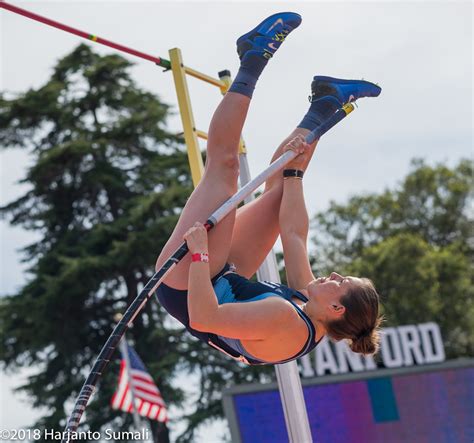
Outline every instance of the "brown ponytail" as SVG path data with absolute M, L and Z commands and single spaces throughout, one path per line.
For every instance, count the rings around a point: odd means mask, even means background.
M 369 279 L 363 278 L 361 284 L 353 285 L 349 290 L 341 299 L 341 303 L 345 308 L 345 312 L 341 319 L 331 321 L 325 324 L 328 335 L 332 338 L 337 341 L 348 338 L 350 347 L 352 351 L 366 355 L 373 354 L 378 351 L 380 342 L 380 325 L 383 319 L 379 314 L 379 296 L 374 287 L 373 283 Z

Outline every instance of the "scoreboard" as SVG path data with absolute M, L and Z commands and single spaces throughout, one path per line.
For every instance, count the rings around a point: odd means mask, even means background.
M 394 369 L 381 369 L 368 372 L 316 377 L 302 380 L 304 396 L 314 443 L 474 443 L 474 359 L 461 359 L 433 365 Z M 224 410 L 230 426 L 233 443 L 283 443 L 288 441 L 284 415 L 277 385 L 273 383 L 262 385 L 238 385 L 223 393 Z

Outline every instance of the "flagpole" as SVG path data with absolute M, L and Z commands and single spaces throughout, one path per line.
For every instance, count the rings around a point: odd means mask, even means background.
M 137 409 L 136 408 L 134 383 L 130 369 L 131 368 L 130 361 L 130 357 L 128 351 L 128 346 L 125 332 L 119 344 L 122 355 L 125 361 L 125 369 L 127 376 L 130 389 L 132 410 L 132 413 L 135 427 L 137 431 L 141 431 L 142 427 L 140 417 Z M 122 317 L 122 314 L 117 314 L 116 317 Z M 116 321 L 120 321 L 121 318 L 116 318 Z
M 133 380 L 130 369 L 130 360 L 128 352 L 128 348 L 126 340 L 126 335 L 125 333 L 120 342 L 120 349 L 125 360 L 126 365 L 125 366 L 129 384 L 131 397 L 132 411 L 134 423 L 136 430 L 139 431 L 141 430 L 141 422 L 138 411 L 136 408 L 135 396 L 135 392 L 133 382 Z

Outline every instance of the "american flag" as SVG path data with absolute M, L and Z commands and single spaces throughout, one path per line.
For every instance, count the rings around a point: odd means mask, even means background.
M 148 373 L 143 363 L 138 355 L 132 347 L 127 345 L 129 359 L 131 368 L 127 371 L 125 355 L 122 355 L 118 387 L 112 398 L 111 403 L 113 409 L 119 409 L 126 412 L 132 412 L 132 393 L 128 377 L 128 371 L 132 377 L 133 392 L 135 400 L 136 410 L 141 416 L 162 422 L 166 422 L 168 420 L 166 407 L 159 390 L 155 384 L 152 378 Z

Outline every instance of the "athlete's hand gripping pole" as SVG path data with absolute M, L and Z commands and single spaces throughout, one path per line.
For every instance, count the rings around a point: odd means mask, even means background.
M 68 420 L 63 436 L 62 443 L 67 443 L 74 439 L 74 434 L 78 427 L 83 413 L 99 379 L 109 362 L 123 335 L 145 304 L 165 278 L 188 252 L 188 246 L 184 242 L 156 273 L 151 278 L 128 308 L 122 318 L 117 324 L 101 351 L 77 398 L 73 411 Z M 276 160 L 266 169 L 243 187 L 212 214 L 205 223 L 206 229 L 210 230 L 262 184 L 297 156 L 294 151 L 289 150 Z M 306 142 L 310 144 L 321 137 L 325 133 L 348 115 L 355 107 L 349 103 L 337 111 L 324 123 L 306 137 Z

